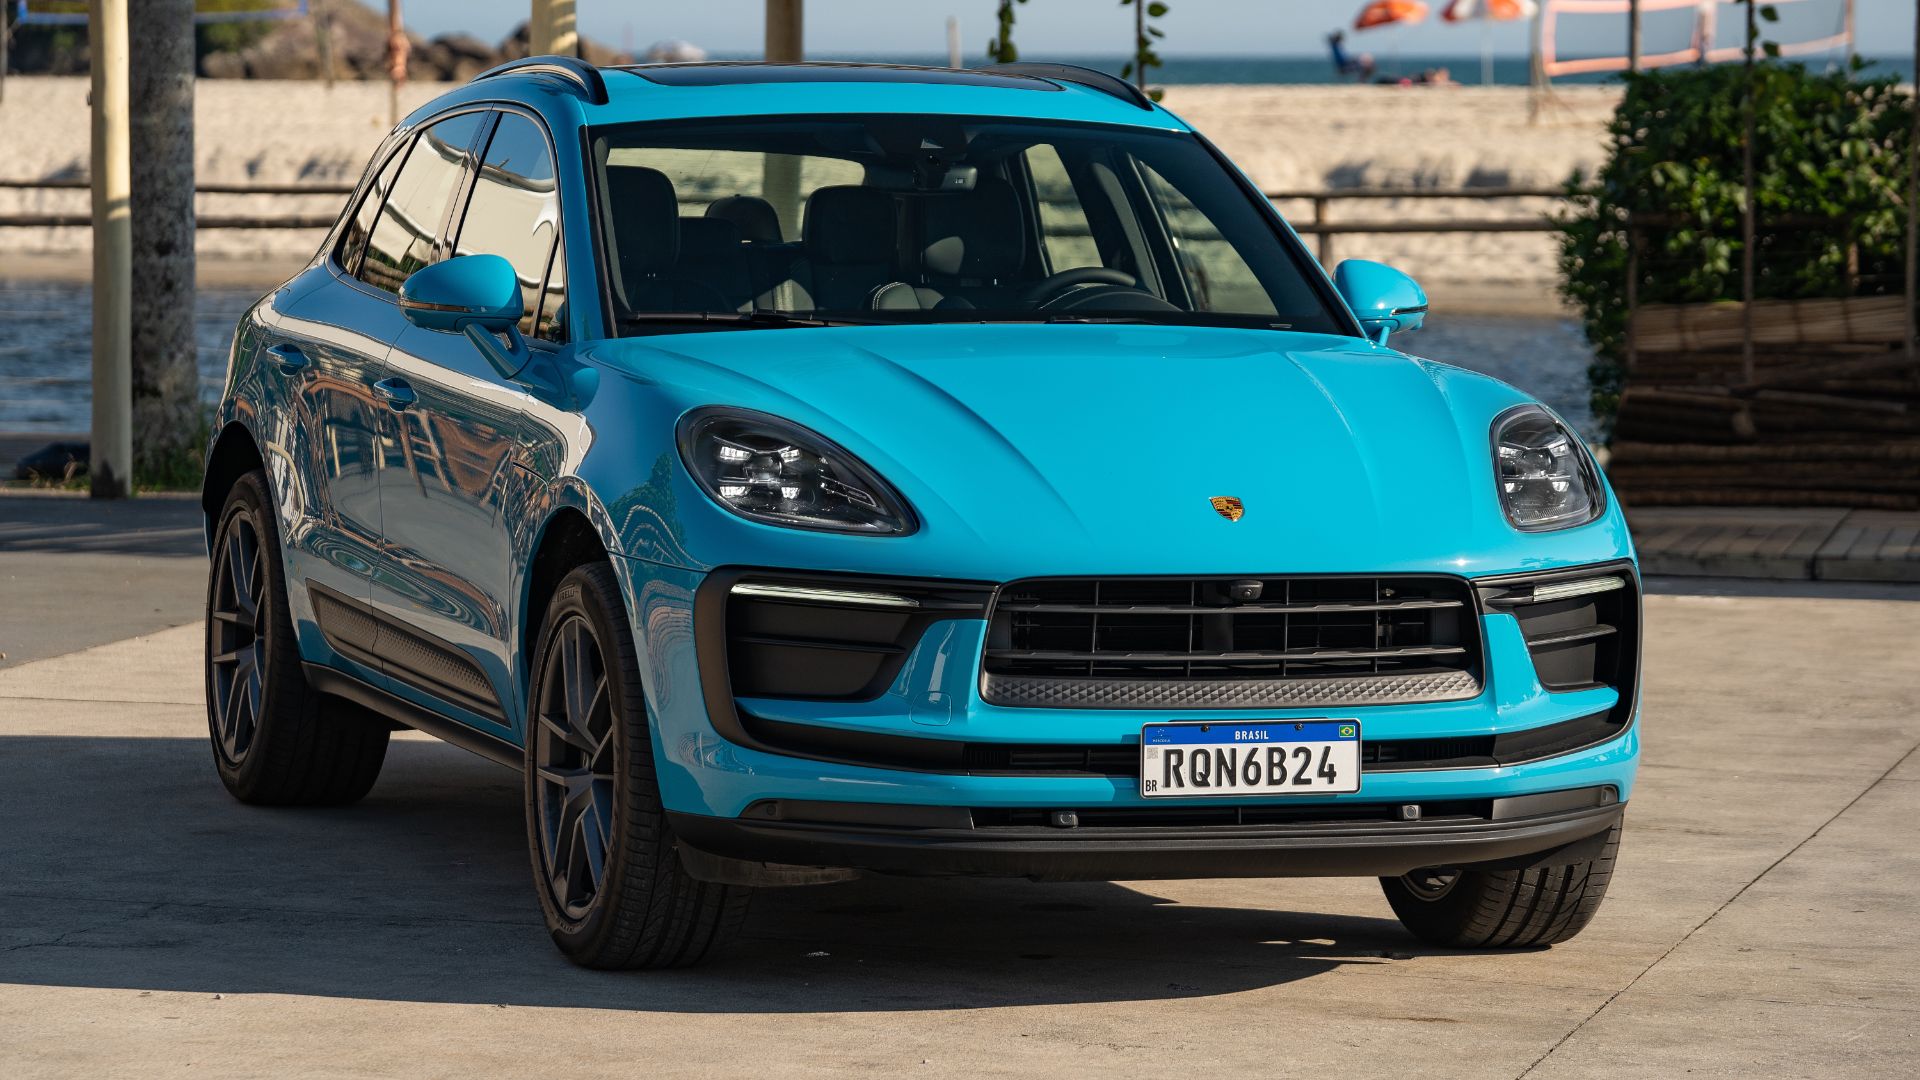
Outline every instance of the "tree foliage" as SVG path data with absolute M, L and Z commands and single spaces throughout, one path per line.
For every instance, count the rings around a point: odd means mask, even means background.
M 995 63 L 1012 63 L 1019 61 L 1019 53 L 1012 36 L 1016 18 L 1015 4 L 1024 4 L 1028 0 L 999 0 L 996 15 L 997 24 L 995 37 L 989 41 L 986 52 L 989 59 Z
M 1639 222 L 1639 303 L 1692 303 L 1741 298 L 1744 102 L 1749 72 L 1740 64 L 1627 75 L 1623 99 L 1609 125 L 1611 154 L 1593 179 L 1576 174 L 1568 184 L 1571 208 L 1560 220 L 1561 294 L 1576 307 L 1597 356 L 1589 374 L 1595 416 L 1608 423 L 1617 407 L 1624 359 L 1629 221 Z M 1753 66 L 1757 298 L 1811 298 L 1900 288 L 1906 219 L 1902 205 L 1913 102 L 1895 78 L 1860 78 L 1860 62 L 1845 70 L 1816 74 L 1802 65 L 1765 60 Z
M 1165 37 L 1165 31 L 1146 20 L 1163 18 L 1169 11 L 1168 5 L 1158 0 L 1120 0 L 1121 7 L 1137 6 L 1134 56 L 1122 67 L 1121 78 L 1130 78 L 1157 103 L 1164 95 L 1162 88 L 1147 88 L 1147 73 L 1150 69 L 1161 67 L 1163 62 L 1153 43 Z

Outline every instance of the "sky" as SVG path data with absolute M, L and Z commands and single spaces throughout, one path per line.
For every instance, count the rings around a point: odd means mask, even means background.
M 1161 52 L 1166 55 L 1322 55 L 1326 31 L 1349 24 L 1365 0 L 1165 0 L 1171 11 L 1160 21 L 1168 35 Z M 807 0 L 808 48 L 811 55 L 944 54 L 946 17 L 958 16 L 966 55 L 979 55 L 992 34 L 996 0 Z M 719 55 L 759 52 L 765 0 L 576 0 L 581 31 L 612 46 L 642 48 L 661 40 L 684 39 Z M 1131 49 L 1132 11 L 1113 0 L 1030 0 L 1019 8 L 1015 40 L 1025 55 L 1117 55 Z M 526 17 L 527 0 L 402 0 L 409 28 L 429 36 L 459 29 L 493 42 Z M 1357 49 L 1434 56 L 1477 54 L 1481 40 L 1478 26 L 1446 24 L 1437 17 L 1446 0 L 1432 0 L 1435 15 L 1422 25 L 1374 30 L 1350 37 Z M 1913 50 L 1914 0 L 1856 0 L 1860 51 L 1873 55 L 1907 55 Z M 1561 54 L 1604 52 L 1624 37 L 1624 16 L 1563 18 Z M 1780 4 L 1782 36 L 1823 36 L 1836 30 L 1844 0 L 1788 0 Z M 1530 35 L 1524 22 L 1494 27 L 1495 52 L 1524 56 Z M 1649 51 L 1657 35 L 1676 36 L 1684 46 L 1688 16 L 1683 12 L 1648 19 Z M 1737 44 L 1737 35 L 1722 31 L 1723 44 Z

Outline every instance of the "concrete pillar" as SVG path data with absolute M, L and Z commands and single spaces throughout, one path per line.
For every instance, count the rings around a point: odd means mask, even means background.
M 91 62 L 91 165 L 93 252 L 92 313 L 92 400 L 90 486 L 94 498 L 123 498 L 131 493 L 131 375 L 130 352 L 131 233 L 129 135 L 129 66 L 128 0 L 89 0 L 89 39 Z
M 553 55 L 578 56 L 578 38 L 575 0 L 531 0 L 529 23 L 529 55 Z
M 767 155 L 763 161 L 763 195 L 773 206 L 780 220 L 784 238 L 794 239 L 800 235 L 801 221 L 799 158 L 783 155 Z M 798 62 L 804 60 L 803 0 L 765 0 L 765 59 L 770 62 Z

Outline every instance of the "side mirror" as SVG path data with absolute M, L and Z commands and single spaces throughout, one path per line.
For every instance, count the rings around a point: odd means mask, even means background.
M 1422 289 L 1409 275 L 1384 264 L 1363 260 L 1345 260 L 1336 267 L 1334 278 L 1336 287 L 1371 339 L 1382 345 L 1394 333 L 1416 330 L 1423 324 L 1428 308 L 1428 298 Z
M 504 377 L 513 377 L 524 367 L 530 355 L 517 326 L 525 313 L 520 282 L 510 262 L 499 255 L 479 254 L 454 257 L 418 270 L 406 279 L 399 293 L 399 305 L 405 318 L 412 324 L 428 330 L 465 333 Z M 505 345 L 495 335 L 506 335 Z

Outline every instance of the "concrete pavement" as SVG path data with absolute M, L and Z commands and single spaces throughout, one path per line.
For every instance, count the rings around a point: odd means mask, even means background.
M 1424 948 L 1404 935 L 1370 880 L 1214 881 L 1086 885 L 888 880 L 762 893 L 744 942 L 711 966 L 687 972 L 610 974 L 571 969 L 547 943 L 531 895 L 514 774 L 414 734 L 398 738 L 381 781 L 363 805 L 339 810 L 255 810 L 228 799 L 211 770 L 199 693 L 199 628 L 190 625 L 0 671 L 0 1071 L 10 1077 L 245 1075 L 300 1076 L 658 1075 L 1221 1076 L 1460 1077 L 1893 1076 L 1920 1070 L 1920 831 L 1920 600 L 1823 597 L 1820 586 L 1742 588 L 1718 583 L 1715 594 L 1649 598 L 1647 760 L 1610 899 L 1584 936 L 1550 951 L 1477 954 Z
M 205 557 L 202 513 L 196 496 L 153 496 L 103 503 L 59 492 L 0 491 L 0 669 L 198 620 L 205 614 Z

